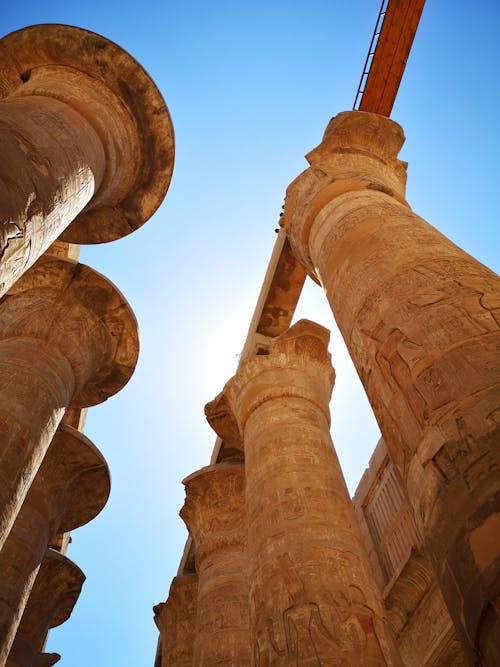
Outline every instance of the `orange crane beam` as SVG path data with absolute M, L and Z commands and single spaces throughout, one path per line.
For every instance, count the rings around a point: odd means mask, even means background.
M 376 47 L 371 57 L 371 62 L 361 98 L 358 109 L 386 116 L 390 116 L 413 42 L 425 2 L 425 0 L 390 0 L 387 5 Z
M 361 93 L 358 109 L 389 116 L 391 112 L 419 22 L 425 0 L 384 0 L 382 4 L 369 53 L 360 85 Z M 251 352 L 251 345 L 248 340 L 257 333 L 269 336 L 276 336 L 284 332 L 290 325 L 305 280 L 306 274 L 293 255 L 288 243 L 278 239 L 276 245 L 281 247 L 281 255 L 274 263 L 274 274 L 266 276 L 258 301 L 258 307 L 251 324 L 244 350 L 243 358 Z M 370 54 L 373 46 L 374 53 Z

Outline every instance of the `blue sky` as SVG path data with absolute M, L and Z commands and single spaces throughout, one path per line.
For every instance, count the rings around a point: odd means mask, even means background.
M 211 2 L 38 2 L 28 1 L 6 4 L 2 11 L 2 33 L 36 23 L 67 23 L 96 31 L 123 46 L 148 70 L 166 99 L 176 132 L 176 165 L 169 193 L 156 215 L 133 235 L 110 244 L 82 248 L 80 260 L 105 274 L 126 295 L 138 318 L 141 332 L 141 355 L 134 377 L 122 392 L 89 412 L 86 433 L 107 458 L 112 474 L 112 495 L 104 511 L 90 524 L 74 532 L 69 554 L 88 576 L 70 621 L 52 632 L 47 649 L 62 653 L 61 665 L 69 667 L 153 666 L 157 635 L 150 608 L 166 598 L 187 535 L 178 514 L 184 495 L 181 479 L 208 463 L 215 437 L 203 418 L 203 406 L 217 394 L 235 369 L 275 238 L 274 232 L 287 185 L 307 166 L 303 156 L 318 144 L 330 117 L 351 107 L 379 9 L 379 0 Z M 498 85 L 500 6 L 497 1 L 428 0 L 392 116 L 404 127 L 407 140 L 400 157 L 409 162 L 407 196 L 412 208 L 467 251 L 495 270 L 500 271 Z M 332 433 L 350 490 L 354 490 L 378 437 L 378 430 L 338 333 L 332 331 L 331 353 L 338 374 L 332 404 Z M 299 306 L 298 315 L 335 327 L 321 289 L 308 283 Z

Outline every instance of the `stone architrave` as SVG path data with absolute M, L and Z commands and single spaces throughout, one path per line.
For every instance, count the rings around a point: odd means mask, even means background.
M 470 664 L 500 665 L 500 477 L 499 472 L 500 446 L 500 283 L 498 276 L 467 254 L 411 211 L 404 198 L 407 165 L 396 159 L 404 140 L 402 128 L 387 118 L 364 112 L 342 112 L 328 126 L 321 144 L 306 157 L 311 166 L 288 187 L 283 221 L 294 251 L 311 276 L 322 284 L 339 327 L 368 396 L 393 459 L 402 476 L 444 598 L 459 633 Z
M 90 268 L 72 261 L 56 258 L 41 258 L 16 284 L 0 302 L 0 547 L 6 537 L 66 408 L 91 406 L 100 403 L 121 389 L 132 375 L 138 356 L 138 336 L 136 319 L 125 299 L 112 283 Z
M 177 575 L 172 581 L 167 602 L 158 604 L 154 608 L 155 615 L 154 619 L 160 633 L 161 651 L 162 660 L 161 667 L 193 667 L 193 646 L 195 630 L 198 588 L 198 578 L 196 574 Z
M 173 167 L 174 145 L 173 130 L 165 102 L 150 77 L 132 57 L 115 44 L 96 34 L 74 27 L 59 25 L 37 25 L 9 34 L 0 41 L 0 138 L 2 157 L 0 167 L 0 297 L 65 229 L 64 240 L 76 243 L 98 243 L 122 237 L 140 226 L 154 213 L 166 194 Z
M 235 667 L 248 667 L 250 662 L 249 607 L 246 544 L 244 470 L 241 464 L 223 463 L 203 468 L 185 479 L 186 500 L 180 514 L 187 526 L 194 543 L 196 565 L 198 577 L 198 593 L 192 667 L 214 667 L 219 664 Z
M 0 667 L 4 665 L 37 573 L 52 537 L 59 532 L 71 531 L 89 522 L 102 510 L 108 498 L 110 489 L 110 477 L 107 464 L 99 450 L 80 432 L 67 425 L 61 425 L 58 430 L 38 471 L 12 529 L 0 553 L 0 654 Z
M 83 584 L 85 580 L 85 576 L 79 567 L 64 555 L 52 549 L 48 549 L 44 557 L 33 586 L 6 663 L 6 667 L 34 667 L 51 656 L 52 664 L 61 657 L 56 654 L 42 654 L 46 637 L 49 629 L 62 624 L 69 618 L 79 596 Z
M 237 373 L 226 385 L 222 393 L 205 409 L 209 422 L 226 439 L 238 426 L 244 445 L 245 459 L 253 660 L 255 667 L 323 666 L 347 667 L 401 665 L 385 618 L 377 586 L 370 571 L 356 519 L 329 432 L 329 403 L 334 380 L 334 373 L 327 348 L 330 333 L 320 326 L 303 319 L 270 343 L 269 354 L 255 356 L 242 363 Z

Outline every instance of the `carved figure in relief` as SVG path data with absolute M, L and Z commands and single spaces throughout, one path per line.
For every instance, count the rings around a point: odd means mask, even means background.
M 272 618 L 267 618 L 265 622 L 265 629 L 258 629 L 254 649 L 254 653 L 255 667 L 267 667 L 276 656 L 283 658 L 286 654 L 286 649 L 280 647 L 275 637 L 274 624 Z
M 355 667 L 373 667 L 386 664 L 373 622 L 374 612 L 367 604 L 362 590 L 352 585 L 341 591 L 336 591 L 334 595 L 337 602 L 342 601 L 337 608 L 341 621 L 341 636 L 346 639 L 345 645 L 349 651 L 349 656 L 343 656 L 340 664 Z M 352 647 L 360 647 L 353 657 Z M 362 658 L 363 662 L 358 661 Z
M 287 552 L 278 558 L 280 571 L 293 604 L 283 612 L 283 618 L 288 658 L 294 658 L 297 666 L 307 666 L 311 665 L 335 667 L 340 664 L 337 659 L 340 647 L 338 643 L 331 635 L 323 620 L 318 604 L 308 599 L 304 586 Z

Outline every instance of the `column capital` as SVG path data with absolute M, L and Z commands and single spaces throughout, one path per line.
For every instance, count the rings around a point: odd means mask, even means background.
M 128 382 L 135 368 L 139 347 L 137 322 L 129 305 L 119 290 L 106 278 L 89 267 L 72 260 L 52 257 L 41 259 L 21 277 L 1 301 L 2 315 L 0 326 L 0 337 L 3 341 L 21 339 L 33 345 L 40 343 L 58 356 L 67 359 L 73 371 L 76 389 L 70 407 L 86 407 L 100 403 L 116 393 Z
M 231 445 L 238 441 L 240 448 L 243 440 L 242 436 L 247 419 L 263 403 L 278 398 L 303 398 L 320 407 L 329 423 L 329 404 L 335 376 L 328 350 L 329 330 L 309 320 L 300 320 L 283 334 L 271 341 L 268 354 L 254 356 L 242 363 L 237 373 L 228 381 L 220 395 L 205 407 L 205 413 L 210 425 L 224 439 L 232 437 Z
M 196 600 L 198 584 L 198 578 L 196 574 L 188 574 L 186 575 L 178 575 L 173 578 L 170 588 L 167 600 L 153 607 L 154 615 L 154 620 L 160 633 L 168 634 L 172 619 L 176 620 L 178 617 L 182 617 L 186 615 L 186 610 L 190 609 L 193 614 L 196 606 Z
M 41 505 L 41 495 L 47 496 L 49 505 L 58 513 L 57 532 L 68 532 L 84 525 L 96 517 L 104 507 L 109 497 L 111 480 L 108 466 L 102 454 L 84 434 L 65 424 L 60 424 L 53 439 L 25 501 L 26 505 L 32 504 Z
M 198 576 L 194 574 L 180 575 L 173 578 L 167 601 L 157 605 L 152 609 L 155 613 L 154 620 L 160 633 L 160 639 L 162 647 L 162 660 L 164 665 L 175 665 L 179 667 L 192 665 L 193 649 L 193 643 L 195 631 L 198 584 Z
M 186 499 L 180 514 L 194 540 L 197 562 L 201 562 L 209 554 L 222 548 L 226 550 L 236 547 L 240 549 L 245 542 L 244 527 L 244 487 L 245 483 L 244 468 L 242 464 L 222 463 L 200 469 L 183 480 L 186 491 Z
M 0 99 L 11 99 L 34 95 L 51 97 L 66 103 L 89 121 L 101 139 L 106 157 L 106 169 L 101 187 L 90 203 L 63 234 L 64 240 L 73 243 L 99 243 L 113 240 L 129 234 L 149 219 L 165 197 L 172 176 L 174 157 L 174 138 L 172 124 L 165 102 L 153 81 L 137 61 L 119 46 L 101 36 L 83 29 L 64 25 L 49 24 L 31 26 L 9 34 L 0 41 L 0 61 L 2 72 L 0 83 Z
M 60 654 L 54 653 L 40 653 L 37 657 L 34 663 L 34 667 L 51 667 L 59 661 L 61 657 Z
M 27 610 L 36 605 L 46 605 L 48 601 L 51 607 L 50 614 L 49 628 L 57 627 L 68 620 L 77 601 L 86 578 L 79 566 L 66 556 L 49 547 L 43 560 L 27 605 Z
M 309 233 L 317 214 L 331 201 L 349 192 L 368 190 L 381 192 L 405 205 L 406 163 L 397 159 L 397 155 L 404 142 L 404 134 L 401 126 L 388 118 L 376 114 L 359 111 L 340 112 L 330 120 L 321 143 L 306 156 L 311 167 L 296 178 L 287 189 L 284 213 L 280 224 L 285 228 L 295 254 L 313 279 L 319 282 L 309 250 Z
M 32 665 L 53 665 L 59 658 L 58 654 L 47 654 L 41 653 L 48 630 L 61 624 L 69 618 L 79 596 L 85 577 L 80 568 L 67 557 L 52 549 L 48 549 L 39 570 L 15 637 L 7 662 L 7 667 L 21 667 L 28 664 Z

